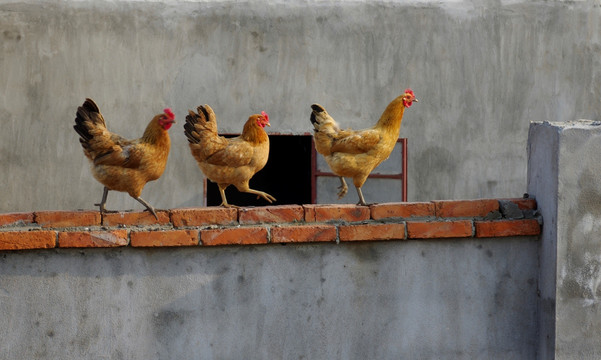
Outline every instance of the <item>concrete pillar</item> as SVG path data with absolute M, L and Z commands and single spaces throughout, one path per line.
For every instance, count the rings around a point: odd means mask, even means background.
M 544 221 L 540 254 L 540 269 L 539 288 L 540 292 L 539 315 L 539 359 L 601 359 L 601 122 L 579 120 L 565 123 L 534 122 L 530 125 L 528 147 L 528 193 L 536 198 Z

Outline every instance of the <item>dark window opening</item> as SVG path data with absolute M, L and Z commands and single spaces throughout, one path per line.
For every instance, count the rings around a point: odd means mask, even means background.
M 269 159 L 265 167 L 253 176 L 250 182 L 250 188 L 268 193 L 278 199 L 272 205 L 299 204 L 312 204 L 312 157 L 313 147 L 311 135 L 302 135 L 298 136 L 288 135 L 269 135 L 270 141 L 270 148 Z M 240 206 L 260 206 L 271 205 L 262 198 L 257 199 L 256 195 L 240 192 L 231 184 L 225 191 L 228 203 Z M 218 206 L 222 202 L 217 185 L 207 179 L 206 194 L 207 206 Z M 223 135 L 227 137 L 232 137 L 237 135 Z

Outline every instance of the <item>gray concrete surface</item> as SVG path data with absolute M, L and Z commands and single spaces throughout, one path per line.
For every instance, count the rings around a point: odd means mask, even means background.
M 87 96 L 96 99 L 112 130 L 128 137 L 139 137 L 148 119 L 167 105 L 173 107 L 180 122 L 172 129 L 173 148 L 164 177 L 146 187 L 142 196 L 160 209 L 202 204 L 202 175 L 190 156 L 181 126 L 186 110 L 204 102 L 214 106 L 222 130 L 236 133 L 249 114 L 266 109 L 272 118 L 271 132 L 300 134 L 310 132 L 309 105 L 319 101 L 343 126 L 364 127 L 375 122 L 389 101 L 410 86 L 421 101 L 406 113 L 400 136 L 409 138 L 409 201 L 485 197 L 512 197 L 526 190 L 526 135 L 530 120 L 599 119 L 601 91 L 601 9 L 597 0 L 572 2 L 556 1 L 265 1 L 77 1 L 11 0 L 0 3 L 0 170 L 0 211 L 93 208 L 103 189 L 91 176 L 72 127 L 75 110 Z M 124 194 L 110 194 L 107 206 L 113 209 L 139 208 L 139 204 Z M 373 192 L 397 191 L 377 187 L 366 190 L 366 197 L 377 199 Z M 287 181 L 285 172 L 275 181 Z
M 555 127 L 533 123 L 529 128 L 528 165 L 528 192 L 537 199 L 538 208 L 544 221 L 542 229 L 542 240 L 540 246 L 540 273 L 539 286 L 540 294 L 538 315 L 539 319 L 539 359 L 553 359 L 555 352 L 555 309 L 556 287 L 557 243 L 557 231 L 558 215 L 557 210 L 559 198 L 558 187 L 559 130 Z
M 0 331 L 0 359 L 362 359 L 534 359 L 536 351 L 537 255 L 538 240 L 528 237 L 475 240 L 411 241 L 340 244 L 164 249 L 103 249 L 6 252 L 0 255 L 0 311 L 3 321 Z
M 540 278 L 541 301 L 539 314 L 541 327 L 539 358 L 572 359 L 601 359 L 601 266 L 601 180 L 601 165 L 598 158 L 601 153 L 601 122 L 581 120 L 575 122 L 551 123 L 545 122 L 533 123 L 530 128 L 528 192 L 536 197 L 544 222 L 540 254 L 541 263 Z

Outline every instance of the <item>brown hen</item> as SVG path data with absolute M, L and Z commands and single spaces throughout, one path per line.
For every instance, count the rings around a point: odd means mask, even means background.
M 341 184 L 338 196 L 342 199 L 349 189 L 343 177 L 351 177 L 358 193 L 359 200 L 358 205 L 367 205 L 363 196 L 361 188 L 369 175 L 378 165 L 389 157 L 398 139 L 401 124 L 405 108 L 410 107 L 413 102 L 417 102 L 412 90 L 406 89 L 404 93 L 392 101 L 387 107 L 376 124 L 370 128 L 362 130 L 342 130 L 338 124 L 327 112 L 324 107 L 318 104 L 313 104 L 310 119 L 314 127 L 314 137 L 316 150 L 325 157 L 326 161 L 333 172 L 340 177 Z
M 164 113 L 156 115 L 150 122 L 141 138 L 133 140 L 129 140 L 108 131 L 103 117 L 94 101 L 88 98 L 77 110 L 74 128 L 79 135 L 85 156 L 90 160 L 93 175 L 104 187 L 103 197 L 100 203 L 95 205 L 100 207 L 100 212 L 105 212 L 106 201 L 109 190 L 125 192 L 142 204 L 158 219 L 155 209 L 140 197 L 143 188 L 147 182 L 158 179 L 164 172 L 170 149 L 170 139 L 167 131 L 175 121 L 175 116 L 169 108 L 164 109 Z
M 249 180 L 266 165 L 269 153 L 269 137 L 264 130 L 264 126 L 270 126 L 268 115 L 264 112 L 250 116 L 245 124 L 241 135 L 233 138 L 227 138 L 218 135 L 216 117 L 214 112 L 208 104 L 197 108 L 197 113 L 190 111 L 186 117 L 185 134 L 188 139 L 191 152 L 205 176 L 213 182 L 217 183 L 222 200 L 221 206 L 228 207 L 233 206 L 226 201 L 225 189 L 230 185 L 234 185 L 239 191 L 254 194 L 271 203 L 276 200 L 273 196 L 261 191 L 249 188 Z

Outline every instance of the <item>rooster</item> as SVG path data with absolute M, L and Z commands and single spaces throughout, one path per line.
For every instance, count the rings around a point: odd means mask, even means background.
M 205 176 L 213 182 L 217 183 L 222 200 L 222 207 L 232 207 L 236 205 L 228 204 L 224 190 L 230 185 L 234 185 L 239 191 L 254 194 L 271 203 L 276 200 L 273 196 L 261 191 L 249 188 L 249 180 L 266 165 L 269 153 L 269 138 L 264 129 L 265 126 L 270 126 L 268 114 L 264 112 L 250 116 L 245 124 L 241 135 L 234 138 L 226 138 L 218 135 L 216 117 L 214 112 L 208 104 L 197 108 L 197 113 L 190 111 L 186 117 L 185 134 L 188 139 L 191 152 Z
M 378 165 L 389 157 L 398 139 L 401 123 L 405 108 L 411 107 L 412 103 L 418 101 L 411 89 L 406 89 L 404 93 L 392 101 L 387 107 L 377 123 L 371 128 L 356 131 L 351 129 L 341 130 L 338 124 L 327 112 L 324 107 L 318 104 L 313 104 L 310 120 L 314 127 L 314 137 L 316 150 L 325 157 L 326 162 L 335 174 L 339 176 L 341 183 L 338 194 L 339 199 L 344 197 L 349 189 L 343 177 L 351 177 L 358 193 L 359 200 L 358 205 L 367 205 L 363 196 L 361 188 L 369 175 Z
M 164 109 L 164 113 L 156 115 L 150 122 L 141 138 L 134 140 L 129 140 L 108 131 L 103 117 L 94 101 L 87 98 L 82 106 L 78 107 L 76 115 L 74 129 L 79 134 L 84 153 L 91 163 L 92 174 L 104 186 L 104 190 L 101 202 L 94 206 L 99 206 L 101 214 L 106 212 L 105 204 L 109 190 L 125 192 L 145 206 L 148 211 L 158 220 L 158 216 L 152 206 L 140 197 L 142 190 L 146 183 L 157 179 L 163 174 L 170 149 L 170 138 L 167 131 L 175 121 L 175 116 L 169 108 Z

